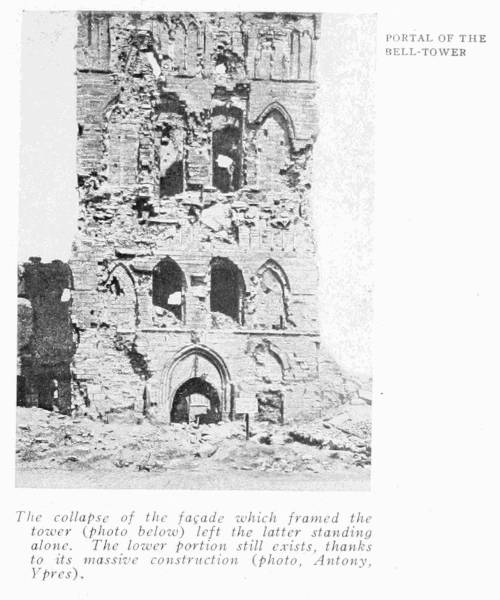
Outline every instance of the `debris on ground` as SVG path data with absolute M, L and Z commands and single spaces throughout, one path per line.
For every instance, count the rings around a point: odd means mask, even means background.
M 102 421 L 85 417 L 77 419 L 41 409 L 17 407 L 17 459 L 20 464 L 29 463 L 37 468 L 92 469 L 133 469 L 141 471 L 164 471 L 172 469 L 201 470 L 206 461 L 216 462 L 221 468 L 289 473 L 300 471 L 319 472 L 369 468 L 371 463 L 371 428 L 369 407 L 352 406 L 315 420 L 286 423 L 282 425 L 254 420 L 250 422 L 250 438 L 246 440 L 244 421 L 232 421 L 213 424 L 178 423 L 166 424 L 148 419 L 134 421 L 130 423 Z

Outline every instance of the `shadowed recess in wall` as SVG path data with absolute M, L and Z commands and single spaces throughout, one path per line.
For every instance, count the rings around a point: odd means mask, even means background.
M 245 287 L 241 272 L 235 264 L 228 259 L 222 258 L 216 258 L 211 262 L 210 304 L 210 311 L 226 315 L 238 323 L 244 324 L 243 297 Z
M 179 321 L 183 321 L 184 305 L 184 292 L 186 285 L 185 277 L 181 269 L 176 262 L 169 258 L 165 258 L 153 269 L 153 305 L 157 307 L 161 307 L 175 315 Z
M 216 390 L 211 384 L 200 377 L 193 377 L 181 385 L 175 393 L 171 411 L 171 422 L 175 423 L 196 421 L 204 423 L 216 422 L 220 420 L 220 401 Z

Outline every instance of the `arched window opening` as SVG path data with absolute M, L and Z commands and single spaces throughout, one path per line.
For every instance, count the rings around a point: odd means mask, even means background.
M 185 278 L 181 269 L 176 262 L 169 258 L 165 258 L 153 269 L 153 302 L 154 306 L 162 308 L 170 312 L 180 321 L 184 321 Z
M 235 191 L 241 187 L 242 172 L 242 110 L 232 107 L 221 106 L 214 109 L 212 116 L 212 146 L 213 168 L 213 185 L 224 193 Z
M 277 275 L 271 269 L 267 269 L 261 274 L 257 296 L 257 307 L 256 316 L 259 324 L 267 328 L 280 330 L 285 328 L 286 322 L 286 313 L 283 287 Z
M 172 115 L 170 122 L 164 122 L 161 128 L 160 147 L 159 157 L 160 163 L 160 196 L 173 196 L 183 192 L 184 188 L 184 141 L 185 133 L 181 123 L 182 119 L 179 115 Z
M 186 68 L 186 40 L 187 34 L 186 29 L 183 23 L 179 22 L 175 30 L 174 49 L 174 57 L 175 67 L 179 73 L 183 73 Z
M 243 303 L 244 283 L 241 271 L 229 259 L 216 259 L 212 262 L 211 271 L 210 309 L 212 313 L 221 313 L 229 317 L 237 323 L 244 324 Z
M 137 316 L 136 293 L 133 279 L 128 271 L 122 264 L 118 264 L 113 269 L 104 283 L 105 301 L 104 311 L 101 316 L 103 323 L 112 324 L 120 328 L 131 329 L 135 327 Z
M 288 318 L 288 306 L 289 286 L 287 277 L 279 265 L 275 261 L 269 260 L 259 269 L 256 275 L 253 279 L 254 285 L 254 291 L 250 305 L 248 310 L 251 311 L 251 325 L 256 328 L 281 330 L 290 325 Z
M 182 384 L 175 393 L 172 404 L 171 415 L 171 422 L 176 423 L 197 421 L 201 423 L 211 423 L 220 421 L 221 415 L 221 411 L 220 400 L 216 390 L 209 382 L 200 377 L 193 377 Z
M 291 152 L 291 144 L 287 122 L 279 110 L 273 109 L 267 115 L 259 127 L 256 137 L 256 143 L 258 155 L 257 168 L 257 186 L 261 189 L 271 189 L 280 184 L 283 180 L 283 173 L 290 164 Z
M 268 341 L 256 345 L 252 353 L 256 368 L 256 373 L 259 379 L 265 380 L 269 383 L 277 383 L 283 381 L 283 363 L 280 356 L 274 348 L 272 348 Z

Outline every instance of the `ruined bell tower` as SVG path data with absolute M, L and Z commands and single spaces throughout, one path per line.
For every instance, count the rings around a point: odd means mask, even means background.
M 74 404 L 92 407 L 101 414 L 141 409 L 142 400 L 164 421 L 220 420 L 244 413 L 274 421 L 317 411 L 320 401 L 320 345 L 317 314 L 317 272 L 310 206 L 312 149 L 317 133 L 315 66 L 320 23 L 318 15 L 274 13 L 79 13 L 78 22 L 77 69 L 79 228 L 70 263 L 74 280 L 72 314 L 77 347 L 72 366 Z

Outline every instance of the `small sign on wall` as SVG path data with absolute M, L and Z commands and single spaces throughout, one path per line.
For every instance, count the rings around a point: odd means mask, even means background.
M 255 397 L 239 397 L 235 399 L 234 410 L 235 413 L 248 413 L 251 415 L 257 413 L 257 401 Z

